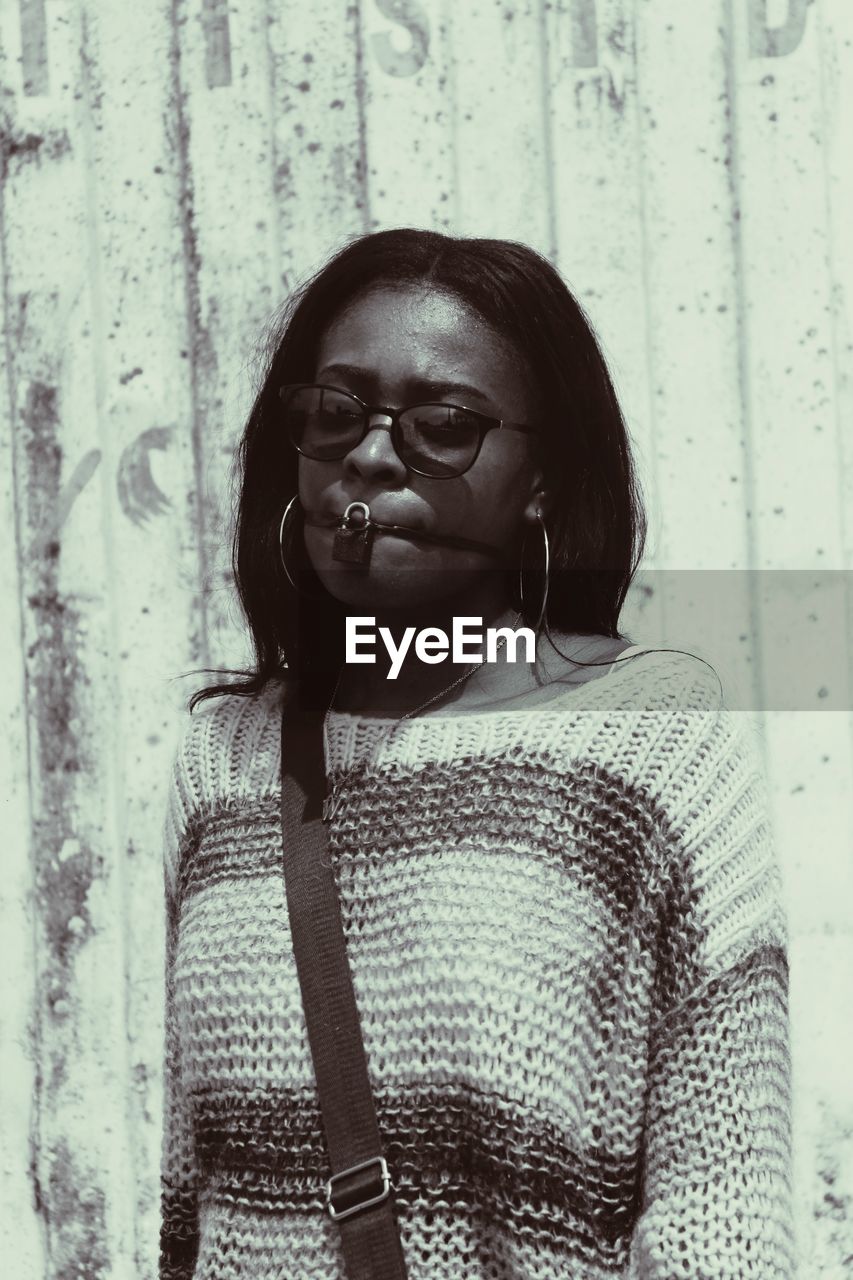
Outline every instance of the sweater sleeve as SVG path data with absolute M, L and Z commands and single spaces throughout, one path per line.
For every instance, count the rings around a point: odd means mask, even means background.
M 187 758 L 192 727 L 181 745 L 173 765 L 164 833 L 165 929 L 165 1047 L 163 1069 L 163 1128 L 161 1176 L 160 1280 L 188 1280 L 193 1275 L 198 1247 L 198 1213 L 194 1140 L 189 1098 L 184 1084 L 175 979 L 175 963 L 179 934 L 180 906 L 180 864 L 197 825 L 188 782 Z
M 212 813 L 222 806 L 256 803 L 261 797 L 277 795 L 280 773 L 280 689 L 274 683 L 257 697 L 222 697 L 203 704 L 190 716 L 172 766 L 164 826 L 164 861 L 166 917 L 164 1099 L 161 1186 L 160 1280 L 189 1280 L 194 1274 L 199 1247 L 199 1190 L 201 1174 L 197 1164 L 192 1096 L 187 1084 L 187 1056 L 183 1032 L 184 995 L 175 975 L 181 972 L 179 961 L 183 906 L 182 887 L 190 863 Z
M 642 1209 L 632 1241 L 630 1277 L 639 1280 L 789 1280 L 794 1271 L 790 1177 L 790 1082 L 786 932 L 763 777 L 752 726 L 745 715 L 722 708 L 711 719 L 710 732 L 702 738 L 691 771 L 690 798 L 675 834 L 678 849 L 666 915 L 660 978 L 662 1011 L 651 1036 Z

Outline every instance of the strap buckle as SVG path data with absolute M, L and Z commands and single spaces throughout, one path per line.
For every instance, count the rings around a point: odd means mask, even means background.
M 386 1161 L 383 1156 L 376 1156 L 331 1176 L 325 1185 L 326 1204 L 332 1219 L 338 1221 L 385 1200 L 390 1194 L 391 1184 Z M 357 1186 L 348 1190 L 340 1185 L 341 1181 L 374 1165 L 378 1167 L 378 1178 L 381 1182 L 381 1190 L 373 1194 L 378 1182 Z

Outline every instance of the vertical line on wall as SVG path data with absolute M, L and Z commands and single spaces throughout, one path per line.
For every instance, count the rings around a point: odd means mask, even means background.
M 835 299 L 832 266 L 832 253 L 835 241 L 832 197 L 828 169 L 826 139 L 829 107 L 826 94 L 825 77 L 827 50 L 821 10 L 819 5 L 816 12 L 817 36 L 819 55 L 819 93 L 822 125 L 821 148 L 825 218 L 829 236 L 827 256 L 829 260 L 830 297 L 829 304 L 834 396 L 834 415 L 838 465 L 838 504 L 841 518 L 842 536 L 845 559 L 851 548 L 850 539 L 851 535 L 845 515 L 844 486 L 845 459 L 841 443 L 843 427 L 840 402 L 840 390 L 844 384 L 839 357 L 840 339 L 838 329 L 838 314 Z M 853 563 L 844 567 L 853 571 Z
M 734 290 L 738 387 L 743 427 L 742 452 L 745 491 L 749 506 L 745 513 L 750 626 L 755 640 L 755 687 L 759 695 L 758 706 L 765 710 L 767 701 L 763 669 L 763 651 L 757 589 L 756 494 L 755 472 L 753 462 L 753 425 L 749 379 L 747 310 L 745 291 L 744 247 L 741 228 L 742 190 L 736 134 L 737 120 L 737 78 L 735 62 L 735 32 L 732 0 L 723 0 L 721 35 L 723 44 L 725 112 L 728 127 L 725 138 L 725 160 L 731 200 L 730 216 L 732 251 L 734 266 Z M 767 766 L 766 734 L 759 735 L 765 770 Z
M 271 181 L 275 187 L 275 176 L 279 171 L 279 149 L 277 132 L 275 127 L 276 113 L 276 88 L 275 59 L 270 35 L 269 4 L 264 6 L 265 25 L 264 44 L 267 56 L 267 68 L 266 83 L 267 87 L 269 152 L 271 168 Z M 282 268 L 284 249 L 284 236 L 282 230 L 282 201 L 278 198 L 274 198 L 272 203 L 275 222 L 275 245 L 278 280 L 289 292 L 291 284 Z M 274 303 L 274 314 L 278 314 L 278 307 Z
M 347 7 L 347 17 L 351 17 L 355 59 L 355 78 L 358 132 L 358 161 L 360 184 L 360 200 L 362 211 L 362 230 L 366 233 L 371 230 L 372 222 L 370 208 L 367 136 L 367 117 L 364 30 L 362 7 L 363 0 L 356 0 Z
M 828 232 L 828 249 L 830 289 L 829 307 L 833 378 L 835 435 L 837 467 L 838 505 L 840 517 L 843 558 L 842 577 L 847 605 L 845 618 L 846 632 L 844 651 L 853 655 L 853 533 L 853 529 L 846 515 L 845 490 L 847 470 L 853 466 L 853 449 L 846 455 L 844 447 L 844 425 L 841 398 L 846 384 L 839 355 L 843 340 L 839 332 L 839 320 L 832 260 L 835 243 L 835 226 L 826 141 L 826 132 L 829 126 L 829 104 L 827 98 L 825 79 L 828 54 L 821 6 L 817 6 L 816 19 L 819 59 L 819 89 L 822 127 L 821 146 L 826 228 Z M 848 658 L 848 694 L 853 696 L 853 680 L 852 659 Z M 853 742 L 853 715 L 849 715 L 850 735 Z
M 103 457 L 110 457 L 109 422 L 104 420 L 107 395 L 103 356 L 107 337 L 102 269 L 102 249 L 99 234 L 99 211 L 104 207 L 98 197 L 94 106 L 99 100 L 99 87 L 93 76 L 94 63 L 86 8 L 80 11 L 77 38 L 80 62 L 80 88 L 82 92 L 78 110 L 85 163 L 84 194 L 86 209 L 86 277 L 89 289 L 93 337 L 92 350 L 92 372 L 95 394 L 96 430 Z M 124 918 L 120 929 L 116 930 L 111 946 L 120 953 L 122 976 L 121 1006 L 124 1036 L 121 1046 L 113 1046 L 113 1052 L 122 1054 L 121 1075 L 124 1080 L 132 1079 L 129 997 L 131 976 L 127 944 L 128 882 L 124 858 L 117 857 L 109 864 L 108 875 L 115 883 Z M 114 752 L 112 774 L 113 788 L 108 811 L 112 818 L 112 836 L 118 848 L 121 839 L 125 790 L 123 706 L 113 665 L 110 689 L 114 711 L 110 721 Z M 115 557 L 116 540 L 112 529 L 113 491 L 103 474 L 100 489 L 101 527 L 109 604 L 107 615 L 112 655 L 121 651 L 114 586 L 120 579 Z M 136 1209 L 136 1196 L 140 1171 L 134 1157 L 130 1163 L 130 1186 L 125 1182 L 120 1193 L 113 1187 L 113 1205 L 123 1202 L 130 1212 L 119 1212 L 126 1231 L 128 1216 L 132 1221 L 134 1259 L 139 1259 L 142 1253 Z M 127 1107 L 122 1112 L 127 1140 L 133 1147 L 133 1134 Z
M 181 81 L 181 58 L 179 30 L 183 0 L 171 0 L 171 26 L 169 62 L 175 122 L 175 151 L 178 175 L 179 209 L 184 255 L 184 275 L 189 337 L 190 398 L 192 409 L 191 431 L 195 488 L 195 508 L 198 564 L 200 577 L 198 600 L 200 626 L 197 641 L 197 661 L 203 666 L 210 666 L 208 598 L 211 589 L 211 569 L 208 548 L 205 493 L 203 429 L 199 383 L 199 343 L 202 332 L 199 274 L 200 266 L 195 224 L 194 203 L 195 196 L 189 154 L 189 125 L 184 108 L 184 93 Z
M 546 0 L 539 0 L 538 17 L 539 56 L 541 72 L 541 101 L 543 152 L 545 171 L 547 211 L 548 257 L 552 264 L 556 266 L 558 258 L 558 239 L 554 171 L 554 157 L 551 103 L 551 86 L 546 7 Z
M 444 0 L 441 10 L 441 25 L 450 36 L 445 38 L 451 49 L 451 54 L 446 60 L 444 70 L 449 93 L 448 116 L 451 140 L 452 214 L 451 228 L 454 234 L 465 234 L 466 229 L 462 226 L 461 217 L 462 205 L 460 196 L 461 188 L 461 173 L 459 156 L 458 129 L 458 91 L 457 72 L 458 58 L 453 55 L 454 40 L 452 22 L 453 7 Z
M 638 54 L 638 25 L 637 2 L 632 11 L 633 32 L 631 45 L 632 49 L 635 89 L 635 108 L 634 115 L 636 164 L 641 252 L 640 272 L 642 285 L 644 322 L 643 335 L 646 368 L 647 408 L 651 446 L 650 473 L 654 491 L 653 498 L 655 518 L 660 519 L 659 498 L 661 490 L 658 462 L 657 424 L 654 389 L 655 360 L 651 336 L 650 303 L 649 239 L 645 173 L 645 154 L 641 121 L 642 87 Z M 666 592 L 658 590 L 661 609 L 661 628 L 666 632 Z M 647 543 L 652 536 L 657 542 L 658 527 L 647 530 Z M 655 546 L 653 565 L 658 559 L 659 546 Z
M 30 1154 L 27 1176 L 32 1192 L 34 1214 L 43 1258 L 48 1262 L 50 1254 L 50 1233 L 45 1204 L 42 1197 L 38 1171 L 38 1146 L 41 1129 L 42 1098 L 45 1086 L 42 1071 L 43 1014 L 39 993 L 39 951 L 35 856 L 33 838 L 36 816 L 33 806 L 35 787 L 33 764 L 35 723 L 30 713 L 30 677 L 26 659 L 27 645 L 22 594 L 23 584 L 21 568 L 24 546 L 19 498 L 21 485 L 17 451 L 14 444 L 17 419 L 17 382 L 12 334 L 12 315 L 6 227 L 5 180 L 9 158 L 4 148 L 0 155 L 1 176 L 0 187 L 0 282 L 2 286 L 3 344 L 7 380 L 10 444 L 12 507 L 17 589 L 15 602 L 18 612 L 19 651 L 21 655 L 21 703 L 23 710 L 22 732 L 26 746 L 27 816 L 28 820 L 27 841 L 30 894 L 29 933 L 32 949 L 30 971 L 33 976 L 34 999 L 31 1011 L 33 1082 L 33 1091 L 28 1125 Z

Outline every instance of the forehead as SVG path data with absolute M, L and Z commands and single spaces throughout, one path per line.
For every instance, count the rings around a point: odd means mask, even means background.
M 463 381 L 481 387 L 485 394 L 498 398 L 527 399 L 529 381 L 522 361 L 512 344 L 483 320 L 476 311 L 451 293 L 420 286 L 400 288 L 379 287 L 358 298 L 334 319 L 321 340 L 318 352 L 317 371 L 335 363 L 363 369 L 389 388 L 420 382 Z

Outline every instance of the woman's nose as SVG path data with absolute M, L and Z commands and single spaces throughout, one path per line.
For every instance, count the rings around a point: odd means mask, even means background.
M 391 420 L 388 415 L 376 414 L 371 416 L 368 430 L 361 442 L 346 455 L 344 461 L 344 470 L 365 479 L 369 478 L 388 482 L 398 482 L 406 477 L 407 468 L 394 449 L 391 436 Z

